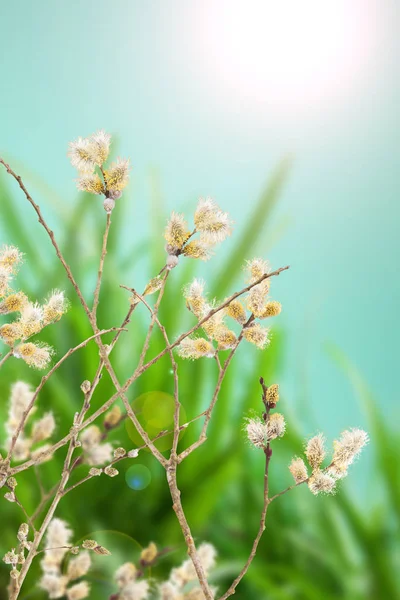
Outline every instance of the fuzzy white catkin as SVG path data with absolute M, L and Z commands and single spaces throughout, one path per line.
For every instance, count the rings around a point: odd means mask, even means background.
M 338 465 L 346 467 L 353 463 L 360 453 L 362 449 L 368 442 L 368 435 L 365 431 L 355 428 L 343 432 L 339 440 L 334 442 L 334 449 L 333 462 L 338 464 Z
M 91 565 L 91 560 L 89 552 L 84 551 L 80 552 L 76 558 L 71 559 L 68 565 L 67 574 L 68 577 L 71 581 L 79 578 L 86 574 L 89 570 Z
M 31 435 L 33 444 L 50 438 L 54 431 L 56 426 L 55 420 L 52 412 L 47 412 L 42 418 L 37 421 L 33 423 Z
M 101 439 L 101 430 L 96 426 L 91 426 L 82 432 L 80 439 L 87 464 L 91 466 L 96 466 L 111 462 L 113 454 L 113 448 L 111 444 L 107 442 L 105 443 L 100 443 Z
M 34 393 L 29 385 L 22 381 L 18 381 L 12 386 L 9 407 L 8 419 L 6 423 L 6 430 L 11 436 L 17 428 L 21 420 L 24 413 L 32 399 Z
M 128 583 L 121 591 L 119 595 L 119 600 L 146 600 L 148 595 L 149 589 L 149 583 L 144 580 L 139 581 L 133 581 Z
M 90 592 L 90 587 L 88 583 L 83 581 L 74 585 L 68 589 L 66 595 L 68 600 L 82 600 L 88 597 Z
M 115 575 L 115 579 L 119 588 L 120 589 L 124 588 L 130 582 L 135 580 L 136 576 L 137 570 L 136 566 L 132 563 L 128 563 L 123 564 L 116 572 Z
M 39 582 L 39 587 L 47 592 L 49 598 L 52 599 L 60 598 L 64 596 L 66 590 L 66 586 L 68 582 L 68 578 L 54 573 L 49 572 L 44 574 L 44 575 Z
M 72 534 L 72 532 L 64 521 L 55 517 L 51 522 L 47 530 L 46 541 L 46 547 L 50 549 L 45 552 L 45 557 L 42 562 L 42 568 L 45 570 L 54 566 L 58 566 L 62 561 L 68 549 L 62 548 L 65 546 L 69 546 Z

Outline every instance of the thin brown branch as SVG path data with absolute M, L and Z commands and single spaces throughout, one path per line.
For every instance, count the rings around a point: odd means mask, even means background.
M 63 494 L 65 496 L 71 491 L 75 489 L 82 484 L 96 476 L 89 474 L 83 478 L 76 483 L 65 490 Z M 183 424 L 179 426 L 179 433 L 185 430 L 188 426 L 202 417 L 206 415 L 206 410 L 192 419 Z M 173 433 L 173 430 L 163 430 L 156 435 L 152 440 L 153 443 L 162 438 Z M 109 464 L 113 465 L 120 461 L 131 457 L 127 454 L 124 456 L 114 460 Z M 147 448 L 147 444 L 144 444 L 136 449 L 138 452 Z
M 253 322 L 254 318 L 252 314 L 244 325 L 237 339 L 235 344 L 230 353 L 223 366 L 221 364 L 218 356 L 216 354 L 216 360 L 219 370 L 219 375 L 213 396 L 205 415 L 205 420 L 198 440 L 182 452 L 178 457 L 178 462 L 180 463 L 205 442 L 207 438 L 207 431 L 212 415 L 213 410 L 218 400 L 220 390 L 228 368 L 243 338 L 245 328 L 249 326 Z
M 109 212 L 107 215 L 105 232 L 104 232 L 102 248 L 98 273 L 96 285 L 94 293 L 94 297 L 92 311 L 92 318 L 96 319 L 98 305 L 103 273 L 104 267 L 105 258 L 107 253 L 107 247 L 108 239 L 111 223 L 111 215 Z
M 137 369 L 141 369 L 143 365 L 145 358 L 147 352 L 149 347 L 151 337 L 154 326 L 157 321 L 157 317 L 161 301 L 164 294 L 166 282 L 170 272 L 171 271 L 167 270 L 164 276 L 154 309 L 152 309 L 144 299 L 144 298 L 135 292 L 135 293 L 150 311 L 151 315 L 151 320 L 140 357 Z M 169 346 L 169 341 L 166 345 Z M 160 323 L 158 322 L 158 323 L 160 327 Z
M 29 203 L 32 205 L 37 215 L 39 222 L 44 228 L 49 236 L 56 253 L 66 272 L 67 276 L 75 290 L 84 309 L 88 316 L 90 315 L 90 310 L 76 281 L 74 278 L 69 266 L 65 260 L 55 239 L 53 231 L 49 227 L 43 217 L 40 207 L 35 202 L 30 195 L 22 181 L 21 177 L 17 175 L 5 161 L 0 156 L 0 162 L 11 176 L 15 179 L 20 187 Z
M 35 534 L 33 542 L 20 572 L 15 589 L 10 594 L 10 600 L 16 600 L 22 585 L 34 558 L 38 552 L 38 548 L 53 517 L 59 503 L 62 497 L 71 472 L 70 467 L 72 458 L 74 451 L 77 446 L 77 433 L 75 427 L 81 425 L 84 419 L 84 416 L 90 405 L 85 396 L 82 408 L 76 418 L 75 417 L 73 426 L 74 434 L 70 441 L 64 463 L 61 479 L 54 497 L 40 528 Z
M 33 522 L 32 518 L 30 517 L 29 516 L 25 508 L 17 497 L 17 496 L 14 490 L 14 494 L 15 502 L 21 509 L 26 519 L 26 520 L 33 532 L 36 532 L 36 529 Z
M 6 461 L 10 463 L 15 445 L 22 430 L 38 396 L 45 384 L 52 375 L 63 363 L 66 360 L 76 351 L 84 347 L 92 340 L 100 336 L 113 331 L 116 331 L 116 327 L 111 329 L 100 331 L 85 340 L 75 347 L 70 349 L 50 370 L 42 379 L 39 385 L 36 389 L 31 400 L 23 413 L 22 417 L 18 426 L 12 437 Z
M 225 600 L 229 597 L 235 594 L 236 588 L 247 572 L 256 555 L 259 543 L 264 532 L 267 512 L 269 504 L 268 494 L 269 486 L 268 478 L 269 472 L 269 466 L 271 455 L 270 446 L 268 443 L 265 453 L 266 458 L 264 476 L 264 484 L 263 505 L 260 522 L 260 525 L 249 556 L 244 566 L 229 588 L 226 593 L 220 596 L 219 600 Z
M 174 402 L 175 406 L 174 411 L 174 432 L 172 448 L 172 454 L 176 456 L 180 432 L 179 420 L 180 418 L 180 411 L 181 405 L 179 399 L 179 389 L 178 368 L 177 363 L 174 357 L 173 351 L 170 348 L 168 352 L 169 353 L 173 372 L 174 382 Z M 132 289 L 121 286 L 133 293 L 146 307 L 149 311 L 152 317 L 152 322 L 155 322 L 158 326 L 165 340 L 167 347 L 170 347 L 170 342 L 165 328 L 158 319 L 156 309 L 153 310 L 142 295 Z M 157 310 L 160 303 L 160 297 L 156 306 Z M 165 277 L 165 281 L 168 274 L 168 271 Z
M 272 272 L 265 274 L 257 280 L 235 293 L 217 307 L 214 308 L 205 315 L 199 322 L 186 332 L 180 335 L 169 347 L 163 350 L 140 369 L 138 373 L 136 370 L 132 377 L 132 381 L 140 375 L 154 364 L 171 349 L 172 349 L 179 345 L 185 338 L 189 336 L 197 330 L 214 315 L 222 310 L 234 300 L 249 291 L 264 280 L 274 276 L 279 276 L 284 271 L 290 268 L 289 265 L 278 269 Z
M 184 512 L 181 500 L 181 493 L 178 487 L 176 469 L 177 471 L 177 463 L 171 455 L 167 469 L 166 468 L 167 479 L 173 503 L 173 508 L 178 520 L 188 549 L 188 553 L 192 561 L 202 590 L 206 600 L 214 600 L 214 596 L 208 583 L 206 574 L 199 558 L 190 528 Z

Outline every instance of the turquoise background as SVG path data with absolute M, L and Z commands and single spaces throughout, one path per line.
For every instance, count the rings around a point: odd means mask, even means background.
M 168 210 L 183 210 L 190 215 L 199 195 L 212 197 L 231 214 L 238 234 L 254 208 L 257 196 L 280 162 L 286 157 L 289 175 L 256 253 L 269 257 L 273 267 L 290 264 L 292 268 L 275 282 L 271 292 L 284 306 L 278 325 L 285 333 L 285 351 L 280 381 L 288 409 L 296 408 L 305 435 L 322 429 L 331 441 L 346 426 L 370 426 L 348 378 L 332 358 L 331 345 L 338 346 L 363 375 L 391 429 L 398 429 L 399 414 L 397 377 L 400 291 L 398 272 L 400 98 L 398 2 L 389 0 L 357 2 L 371 19 L 371 49 L 351 82 L 338 83 L 338 91 L 309 106 L 295 99 L 281 111 L 268 95 L 273 82 L 265 82 L 264 93 L 254 98 L 214 69 L 207 42 L 207 18 L 212 2 L 173 0 L 71 2 L 17 0 L 0 6 L 1 105 L 0 154 L 20 172 L 62 239 L 60 219 L 76 202 L 75 174 L 66 157 L 67 142 L 102 128 L 113 134 L 118 155 L 132 157 L 132 182 L 122 201 L 130 206 L 120 234 L 119 251 L 126 260 L 124 249 L 160 234 L 164 223 L 149 225 L 151 197 L 156 185 Z M 354 469 L 346 486 L 366 514 L 380 493 L 371 477 L 372 453 L 370 448 Z M 148 263 L 133 256 L 129 284 L 140 287 L 148 273 Z M 203 268 L 203 275 L 211 281 L 223 260 L 217 257 Z M 51 248 L 44 243 L 37 247 L 44 264 L 52 262 Z M 233 235 L 217 254 L 227 257 L 236 246 Z M 83 260 L 96 256 L 97 248 L 83 247 Z M 14 242 L 4 224 L 0 223 L 3 241 Z M 223 45 L 225 20 L 218 22 Z M 14 187 L 15 202 L 25 206 Z M 232 2 L 232 10 L 246 2 Z M 34 221 L 29 214 L 28 230 Z
M 283 301 L 285 327 L 290 333 L 290 353 L 286 362 L 286 385 L 295 386 L 295 373 L 306 366 L 307 398 L 316 414 L 319 426 L 333 435 L 349 423 L 363 426 L 351 389 L 324 352 L 325 341 L 336 342 L 365 375 L 391 419 L 399 418 L 396 370 L 398 358 L 400 288 L 398 282 L 399 157 L 398 146 L 400 137 L 398 60 L 399 56 L 398 3 L 391 1 L 365 2 L 365 11 L 375 11 L 375 48 L 352 88 L 312 110 L 281 114 L 268 104 L 268 88 L 254 113 L 239 95 L 232 95 L 223 83 L 211 85 L 206 72 L 207 46 L 200 16 L 210 10 L 210 2 L 199 3 L 174 0 L 70 2 L 18 1 L 1 6 L 2 107 L 0 147 L 6 158 L 16 160 L 47 183 L 67 204 L 74 195 L 74 173 L 65 156 L 67 142 L 102 127 L 118 136 L 119 153 L 132 158 L 131 214 L 136 223 L 148 214 L 149 167 L 157 167 L 163 196 L 168 208 L 180 209 L 201 195 L 210 195 L 231 213 L 239 229 L 266 178 L 283 155 L 292 154 L 291 174 L 274 215 L 274 224 L 265 233 L 267 253 L 274 267 L 290 263 L 292 272 L 279 281 L 279 299 Z M 236 242 L 231 238 L 223 250 L 229 252 Z M 52 218 L 44 196 L 40 200 Z M 150 233 L 142 228 L 135 235 Z M 224 25 L 220 23 L 222 44 Z

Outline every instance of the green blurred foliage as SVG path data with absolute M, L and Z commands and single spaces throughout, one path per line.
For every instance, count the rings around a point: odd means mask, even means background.
M 400 497 L 399 442 L 362 379 L 337 348 L 326 349 L 351 381 L 368 417 L 371 443 L 368 453 L 368 500 L 360 506 L 361 489 L 351 490 L 351 477 L 340 486 L 340 492 L 334 497 L 314 497 L 302 486 L 271 505 L 267 520 L 267 528 L 254 563 L 236 593 L 237 599 L 284 600 L 288 599 L 311 600 L 342 598 L 348 600 L 399 598 L 398 539 Z M 262 501 L 263 455 L 249 447 L 241 432 L 243 416 L 261 407 L 258 378 L 263 375 L 267 382 L 278 381 L 285 355 L 285 332 L 275 329 L 273 342 L 268 350 L 262 353 L 247 345 L 240 348 L 224 382 L 209 431 L 209 440 L 180 467 L 179 478 L 183 503 L 196 540 L 213 542 L 220 554 L 214 580 L 223 591 L 247 559 L 259 523 Z M 70 522 L 78 541 L 84 537 L 94 538 L 112 551 L 112 557 L 97 557 L 91 576 L 93 598 L 107 598 L 115 591 L 111 573 L 124 561 L 137 559 L 140 548 L 153 540 L 160 546 L 173 548 L 152 573 L 159 579 L 186 556 L 181 533 L 175 518 L 163 470 L 146 451 L 135 460 L 122 462 L 118 479 L 94 478 L 61 501 L 56 515 Z M 19 286 L 33 298 L 41 301 L 52 288 L 63 287 L 71 301 L 71 309 L 61 322 L 45 330 L 39 337 L 55 347 L 59 356 L 91 334 L 90 327 L 45 234 L 11 184 L 2 176 L 0 180 L 1 214 L 7 243 L 17 244 L 27 257 L 18 277 Z M 131 240 L 120 240 L 119 227 L 124 219 L 124 198 L 115 209 L 99 310 L 100 327 L 119 326 L 127 310 L 129 297 L 119 284 L 139 286 L 134 275 L 135 264 L 145 262 L 148 277 L 153 276 L 163 263 L 163 241 L 161 233 L 166 218 L 155 176 L 153 180 L 151 238 L 148 245 L 135 245 L 133 230 Z M 77 280 L 88 298 L 93 289 L 105 215 L 97 198 L 81 195 L 73 205 L 45 204 L 58 239 Z M 255 251 L 265 252 L 263 237 L 269 217 L 287 175 L 289 160 L 284 160 L 257 202 L 249 223 L 236 233 L 235 251 L 218 270 L 216 256 L 206 271 L 212 295 L 222 299 L 243 284 L 239 265 Z M 80 382 L 94 376 L 99 357 L 94 342 L 68 359 L 44 387 L 39 399 L 38 415 L 51 408 L 56 415 L 59 437 L 68 432 L 74 412 L 81 406 Z M 207 406 L 218 373 L 212 361 L 179 362 L 180 394 L 188 420 Z M 159 316 L 172 339 L 194 321 L 186 309 L 180 291 L 196 272 L 197 263 L 183 260 L 171 275 Z M 291 483 L 287 465 L 293 455 L 301 453 L 305 432 L 300 430 L 301 417 L 295 413 L 288 415 L 288 432 L 275 446 L 270 475 L 273 494 Z M 131 374 L 137 362 L 148 321 L 146 309 L 140 305 L 111 359 L 121 382 Z M 173 378 L 167 355 L 131 387 L 128 396 L 140 413 L 143 394 L 172 394 Z M 10 385 L 19 378 L 36 387 L 41 375 L 12 358 L 1 371 L 0 421 L 5 419 Z M 1 504 L 0 554 L 15 546 L 17 528 L 23 520 L 19 507 L 2 500 Z M 31 514 L 39 501 L 37 473 L 30 471 L 18 476 L 18 496 Z M 125 482 L 125 473 L 132 464 L 146 466 L 152 482 L 141 491 L 132 490 Z M 40 467 L 40 476 L 47 490 L 58 480 L 66 448 Z M 36 586 L 40 571 L 38 558 L 26 581 L 22 598 L 45 599 Z M 93 398 L 92 411 L 98 408 L 115 390 L 105 374 Z M 112 441 L 129 449 L 133 446 L 129 430 L 122 426 L 111 434 Z M 181 446 L 194 442 L 201 423 L 195 423 L 182 436 Z M 0 597 L 5 597 L 9 569 L 0 565 Z M 154 356 L 163 346 L 162 336 L 155 330 L 149 351 Z M 88 469 L 83 464 L 74 471 L 71 483 L 81 478 Z M 279 280 L 272 282 L 279 299 Z M 280 409 L 285 412 L 284 393 Z

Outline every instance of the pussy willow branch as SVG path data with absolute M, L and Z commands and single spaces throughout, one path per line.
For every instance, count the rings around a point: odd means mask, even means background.
M 269 500 L 269 466 L 272 454 L 271 443 L 268 441 L 264 449 L 265 457 L 264 483 L 263 500 L 263 506 L 261 515 L 260 524 L 258 531 L 252 546 L 250 554 L 244 566 L 229 588 L 226 593 L 221 596 L 218 600 L 225 600 L 232 595 L 235 594 L 236 588 L 247 572 L 256 555 L 259 543 L 264 532 L 267 512 L 270 501 Z M 267 388 L 264 383 L 263 379 L 261 378 L 260 383 L 262 387 L 262 400 L 265 410 L 263 417 L 266 423 L 268 423 L 271 407 L 267 401 Z
M 64 491 L 64 496 L 71 491 L 82 484 L 97 476 L 95 475 L 89 475 L 89 474 L 77 482 L 69 488 Z M 181 432 L 188 428 L 188 426 L 204 416 L 205 416 L 205 411 L 190 420 L 179 426 L 179 432 Z M 160 432 L 153 438 L 152 437 L 152 442 L 155 442 L 163 437 L 164 437 L 173 433 L 173 430 L 164 430 Z M 110 464 L 114 464 L 129 457 L 130 456 L 126 455 L 118 459 L 114 459 Z M 138 452 L 147 448 L 145 444 L 135 449 Z
M 214 393 L 208 409 L 206 411 L 206 417 L 198 440 L 178 455 L 178 462 L 180 463 L 205 442 L 207 438 L 207 430 L 211 419 L 212 413 L 218 399 L 220 390 L 228 368 L 243 338 L 245 328 L 249 326 L 254 320 L 254 316 L 252 314 L 244 325 L 230 353 L 223 366 L 221 364 L 218 355 L 216 354 L 217 363 L 219 370 L 219 374 Z
M 188 550 L 189 555 L 192 560 L 200 585 L 207 600 L 213 600 L 213 595 L 208 583 L 206 574 L 197 551 L 181 501 L 181 493 L 178 486 L 177 479 L 177 468 L 178 464 L 177 455 L 177 448 L 180 430 L 179 425 L 180 406 L 179 397 L 179 384 L 177 370 L 177 365 L 173 355 L 172 349 L 169 348 L 169 340 L 165 329 L 162 325 L 157 317 L 158 303 L 153 311 L 143 297 L 131 290 L 145 304 L 152 315 L 152 324 L 157 323 L 165 339 L 168 349 L 174 374 L 174 400 L 175 404 L 174 417 L 174 429 L 173 444 L 169 459 L 166 468 L 167 480 L 173 502 L 173 508 L 181 527 Z M 142 352 L 141 359 L 144 355 Z
M 138 378 L 166 354 L 176 347 L 187 337 L 196 331 L 215 314 L 227 306 L 233 300 L 242 295 L 269 277 L 277 276 L 282 272 L 290 268 L 286 266 L 264 275 L 256 281 L 238 292 L 235 293 L 219 306 L 213 309 L 195 325 L 186 332 L 180 335 L 177 339 L 139 369 L 137 368 L 131 376 L 126 381 L 122 387 L 109 401 L 109 406 L 119 397 L 121 397 Z
M 151 324 L 149 330 L 139 362 L 139 369 L 142 368 L 144 359 L 148 346 L 152 329 L 156 321 L 164 336 L 170 356 L 174 374 L 174 398 L 175 402 L 174 421 L 174 429 L 173 446 L 169 460 L 162 463 L 166 471 L 168 484 L 173 502 L 173 509 L 176 515 L 182 530 L 188 550 L 189 555 L 192 561 L 202 590 L 206 600 L 213 600 L 213 595 L 208 583 L 206 574 L 197 551 L 183 508 L 180 497 L 181 493 L 178 487 L 177 480 L 177 466 L 178 464 L 176 452 L 179 436 L 179 410 L 180 410 L 178 381 L 176 363 L 169 342 L 166 331 L 157 318 L 157 314 L 161 298 L 160 297 L 164 289 L 168 274 L 167 270 L 163 283 L 158 300 L 152 314 Z M 145 304 L 151 310 L 148 304 L 142 299 Z
M 40 207 L 36 204 L 22 181 L 21 177 L 17 175 L 5 161 L 0 156 L 0 162 L 5 167 L 7 171 L 18 183 L 28 201 L 34 209 L 38 217 L 39 222 L 43 226 L 49 237 L 59 259 L 70 281 L 74 288 L 91 324 L 94 334 L 98 333 L 97 323 L 72 273 L 71 269 L 66 261 L 56 240 L 53 232 L 49 227 L 43 217 Z M 107 355 L 107 350 L 99 338 L 95 338 L 105 367 L 109 374 L 114 386 L 117 390 L 122 400 L 130 418 L 133 422 L 138 432 L 146 443 L 155 457 L 161 464 L 165 464 L 165 460 L 163 456 L 151 442 L 149 437 L 132 410 Z
M 44 219 L 40 208 L 31 197 L 20 176 L 18 176 L 4 160 L 0 156 L 0 164 L 2 164 L 10 175 L 14 178 L 25 195 L 26 198 L 36 212 L 39 222 L 46 231 L 50 239 L 58 257 L 66 272 L 67 276 L 75 290 L 81 303 L 87 314 L 90 314 L 90 310 L 73 275 L 69 266 L 66 262 L 55 239 L 53 231 L 49 227 Z
M 92 311 L 92 315 L 95 320 L 96 318 L 98 305 L 104 267 L 104 264 L 107 251 L 107 245 L 108 239 L 111 223 L 111 214 L 108 212 L 106 220 L 106 228 L 104 233 L 103 240 L 102 248 L 98 273 L 97 281 L 94 293 L 94 297 Z
M 174 402 L 175 406 L 174 413 L 174 431 L 172 449 L 172 454 L 176 455 L 180 432 L 179 420 L 180 418 L 180 409 L 181 405 L 179 399 L 179 390 L 178 367 L 172 350 L 168 352 L 170 357 L 174 380 Z M 132 288 L 128 288 L 125 286 L 120 286 L 129 291 L 137 297 L 146 307 L 151 314 L 152 318 L 159 328 L 163 336 L 168 348 L 170 345 L 169 338 L 165 328 L 161 323 L 157 316 L 157 314 L 146 301 L 144 297 Z M 156 306 L 158 312 L 159 301 Z
M 64 257 L 52 231 L 48 226 L 42 215 L 40 207 L 33 200 L 22 181 L 21 177 L 17 175 L 5 161 L 0 156 L 0 163 L 3 164 L 9 174 L 17 181 L 25 196 L 36 212 L 39 221 L 49 236 L 53 246 L 60 261 L 66 272 L 68 278 L 72 284 L 87 315 L 95 335 L 98 331 L 96 319 L 90 310 L 88 305 L 75 279 L 69 266 Z M 147 444 L 152 453 L 159 462 L 165 465 L 165 460 L 163 456 L 152 443 L 148 435 L 141 425 L 134 412 L 131 408 L 117 377 L 109 360 L 106 349 L 99 338 L 95 338 L 97 344 L 105 367 L 109 374 L 114 386 L 120 395 L 129 416 L 142 438 Z
M 17 496 L 14 489 L 14 493 L 15 503 L 17 504 L 24 514 L 26 520 L 33 532 L 37 532 L 35 527 L 32 519 L 28 514 L 25 508 L 20 501 Z
M 148 309 L 150 309 L 151 317 L 151 321 L 148 330 L 143 347 L 139 360 L 138 367 L 136 368 L 140 369 L 143 365 L 150 343 L 151 336 L 155 324 L 158 320 L 158 325 L 163 332 L 163 329 L 157 318 L 158 313 L 160 304 L 164 293 L 167 279 L 170 272 L 167 270 L 163 278 L 162 283 L 154 309 L 151 309 L 149 305 L 142 298 L 142 301 Z
M 105 347 L 100 340 L 98 344 L 101 357 L 105 367 L 109 374 L 114 386 L 121 395 L 122 401 L 129 417 L 138 432 L 156 459 L 164 466 L 166 462 L 164 457 L 152 442 L 146 431 L 145 431 L 136 415 L 132 409 L 128 400 L 124 393 L 117 377 L 108 357 L 108 353 Z M 106 229 L 103 240 L 103 246 L 100 261 L 98 284 L 100 289 L 101 281 L 105 258 L 107 250 L 107 244 L 109 231 L 111 223 L 111 219 L 108 214 L 106 225 Z M 94 311 L 87 315 L 95 333 L 98 329 L 96 315 Z M 163 285 L 159 293 L 158 306 L 156 303 L 156 313 L 163 293 L 168 272 L 163 281 Z M 147 336 L 142 353 L 144 356 L 147 350 L 146 344 L 149 344 L 151 330 L 149 335 Z M 154 325 L 154 320 L 151 324 Z
M 154 364 L 168 352 L 175 347 L 184 339 L 196 330 L 217 312 L 223 308 L 235 298 L 245 293 L 250 289 L 266 278 L 278 275 L 290 267 L 283 267 L 261 278 L 254 283 L 234 294 L 224 303 L 209 313 L 198 323 L 189 330 L 183 334 L 172 344 L 171 344 L 150 361 L 143 366 L 140 372 L 135 371 L 133 375 L 129 377 L 121 389 L 122 393 L 125 393 L 138 377 L 146 370 Z M 101 407 L 83 423 L 83 428 L 87 427 L 102 414 L 107 411 L 118 398 L 122 396 L 119 390 Z M 71 436 L 67 435 L 43 454 L 43 457 L 49 455 L 68 443 Z M 31 459 L 11 469 L 10 474 L 14 475 L 32 466 L 36 462 Z M 129 322 L 135 306 L 131 306 L 125 320 L 122 324 L 122 329 L 118 331 L 111 345 L 114 346 L 117 338 L 123 329 Z
M 251 552 L 243 568 L 231 585 L 225 594 L 219 597 L 219 600 L 225 600 L 234 594 L 237 586 L 246 574 L 256 554 L 260 540 L 265 530 L 266 517 L 269 504 L 268 494 L 269 492 L 269 484 L 268 480 L 269 470 L 269 464 L 271 455 L 270 452 L 270 445 L 268 444 L 265 454 L 266 458 L 264 476 L 264 483 L 263 506 L 261 516 L 259 529 L 252 546 Z
M 180 499 L 180 493 L 176 483 L 177 458 L 172 454 L 168 462 L 152 443 L 148 435 L 142 428 L 125 395 L 125 391 L 138 376 L 162 357 L 165 353 L 169 352 L 216 313 L 221 310 L 233 300 L 267 278 L 280 273 L 289 267 L 284 267 L 272 273 L 265 275 L 239 292 L 233 295 L 220 306 L 212 310 L 195 326 L 185 334 L 181 335 L 173 344 L 169 344 L 162 352 L 147 363 L 143 364 L 149 341 L 151 332 L 148 334 L 139 364 L 132 377 L 121 387 L 113 368 L 109 360 L 105 346 L 99 338 L 95 338 L 99 349 L 102 361 L 117 391 L 117 396 L 121 397 L 128 414 L 142 438 L 160 463 L 167 469 L 167 477 L 174 503 L 174 508 L 186 539 L 189 552 L 196 570 L 201 586 L 207 600 L 212 600 L 213 596 L 208 584 L 205 574 L 196 552 L 188 524 L 184 515 Z M 44 220 L 39 207 L 30 196 L 21 180 L 4 161 L 0 159 L 5 168 L 16 180 L 37 213 L 39 221 L 45 229 L 49 236 L 59 258 L 77 294 L 93 328 L 95 335 L 99 332 L 97 325 L 95 310 L 90 310 L 70 269 L 64 258 L 52 232 Z M 74 446 L 74 438 L 71 438 L 61 481 L 59 488 L 43 524 L 44 526 L 61 489 L 65 489 L 64 476 L 68 480 L 70 463 Z M 97 307 L 106 250 L 108 233 L 110 223 L 107 219 L 107 229 L 103 239 L 103 248 L 95 294 L 94 308 Z M 210 417 L 206 413 L 206 426 L 202 431 L 206 430 Z M 80 416 L 79 422 L 81 426 L 84 416 L 84 412 Z M 25 564 L 20 574 L 25 571 Z M 153 328 L 155 320 L 151 320 Z M 23 582 L 23 576 L 18 586 Z
M 10 600 L 17 600 L 19 592 L 33 560 L 37 553 L 39 545 L 53 517 L 59 503 L 62 497 L 70 475 L 70 467 L 73 454 L 77 444 L 77 432 L 75 431 L 73 436 L 70 441 L 65 460 L 60 482 L 50 507 L 45 517 L 39 530 L 35 533 L 33 542 L 21 570 L 17 581 L 17 585 L 10 595 Z M 74 421 L 74 424 L 79 425 L 83 422 L 84 416 L 90 405 L 86 396 L 85 396 L 83 404 L 78 416 Z
M 188 553 L 192 561 L 202 590 L 206 599 L 207 600 L 214 600 L 214 596 L 208 583 L 207 577 L 202 564 L 198 556 L 193 537 L 187 520 L 184 513 L 181 500 L 181 493 L 178 487 L 177 480 L 177 461 L 175 457 L 171 455 L 166 471 L 168 484 L 173 502 L 173 509 L 176 515 L 182 531 L 188 549 Z
M 6 463 L 9 464 L 11 460 L 12 454 L 19 436 L 25 425 L 27 419 L 39 394 L 48 380 L 63 363 L 68 358 L 76 351 L 86 346 L 91 340 L 116 330 L 116 328 L 111 328 L 109 329 L 100 331 L 87 339 L 68 351 L 50 370 L 42 379 L 35 391 L 30 402 L 24 411 L 21 419 L 11 441 L 10 446 L 6 460 Z
M 147 363 L 145 363 L 139 373 L 134 373 L 132 377 L 138 376 L 153 365 L 169 351 L 179 345 L 185 338 L 189 336 L 197 330 L 214 315 L 222 310 L 234 300 L 244 294 L 263 281 L 271 277 L 280 275 L 280 273 L 290 268 L 290 266 L 286 266 L 265 274 L 257 280 L 235 293 L 217 307 L 208 312 L 199 322 L 186 332 L 182 334 L 167 348 L 163 350 Z

